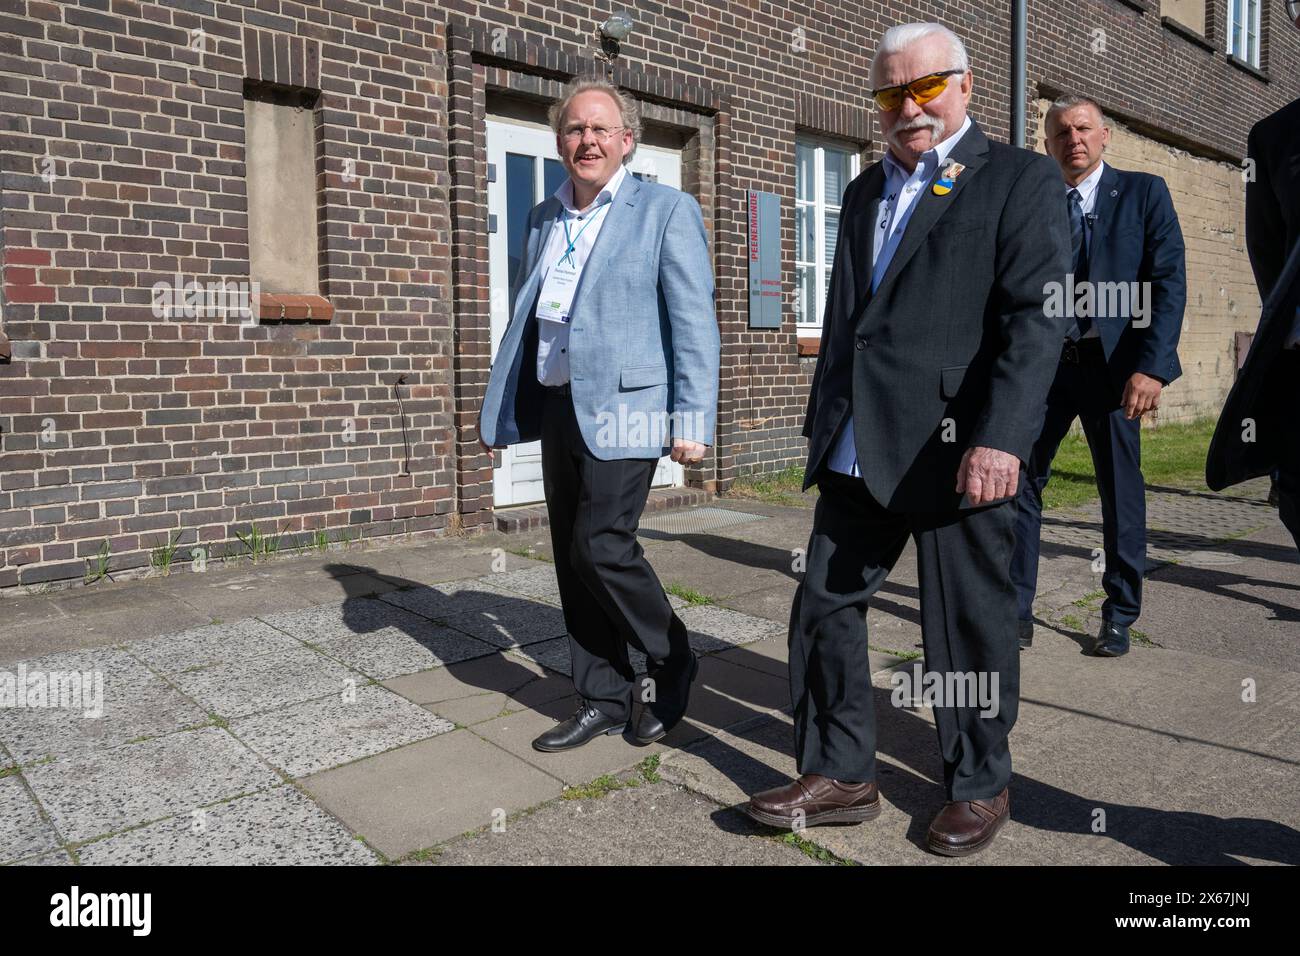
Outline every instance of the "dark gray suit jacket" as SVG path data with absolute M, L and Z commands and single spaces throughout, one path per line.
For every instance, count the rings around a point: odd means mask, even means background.
M 1279 437 L 1294 433 L 1295 407 L 1268 407 L 1262 397 L 1269 393 L 1274 364 L 1288 337 L 1300 299 L 1300 99 L 1256 123 L 1248 138 L 1248 156 L 1256 161 L 1255 179 L 1246 184 L 1246 243 L 1263 306 L 1260 321 L 1245 362 L 1228 395 L 1207 455 L 1206 485 L 1215 491 L 1274 470 L 1279 462 Z M 1256 422 L 1254 441 L 1243 441 L 1247 419 Z M 1300 383 L 1287 383 L 1294 394 L 1300 394 Z
M 1062 282 L 1071 266 L 1070 232 L 1060 170 L 1049 157 L 989 140 L 974 123 L 949 156 L 966 167 L 947 196 L 938 196 L 927 183 L 878 291 L 871 293 L 873 228 L 886 176 L 880 162 L 858 175 L 846 192 L 818 359 L 802 434 L 811 441 L 804 488 L 814 482 L 851 407 L 862 477 L 874 498 L 893 511 L 944 511 L 961 507 L 964 499 L 954 491 L 961 457 L 972 445 L 996 448 L 1026 460 L 1042 426 L 1047 393 L 1055 373 L 1070 317 L 1047 315 L 1044 304 L 1047 283 Z

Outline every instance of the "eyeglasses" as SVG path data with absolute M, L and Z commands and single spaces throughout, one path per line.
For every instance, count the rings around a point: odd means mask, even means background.
M 1286 7 L 1288 15 L 1293 21 L 1300 20 L 1300 0 L 1287 0 Z
M 939 96 L 947 86 L 947 78 L 952 75 L 967 72 L 960 69 L 952 69 L 923 76 L 908 83 L 870 91 L 879 109 L 892 112 L 901 108 L 905 95 L 909 93 L 919 106 L 927 103 Z
M 622 126 L 611 128 L 598 125 L 594 126 L 586 125 L 579 126 L 575 124 L 567 127 L 561 133 L 564 140 L 569 142 L 580 140 L 589 128 L 597 140 L 602 144 L 607 143 L 614 133 L 627 128 Z

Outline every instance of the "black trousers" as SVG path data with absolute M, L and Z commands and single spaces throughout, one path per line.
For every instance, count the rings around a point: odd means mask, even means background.
M 570 646 L 573 679 L 576 691 L 594 707 L 617 721 L 630 718 L 634 693 L 642 699 L 628 656 L 629 644 L 646 653 L 649 678 L 665 667 L 678 668 L 689 653 L 688 631 L 671 606 L 635 535 L 659 459 L 600 460 L 590 453 L 579 429 L 571 399 L 566 391 L 547 389 L 542 419 L 542 471 L 558 582 Z
M 1300 551 L 1300 422 L 1295 421 L 1300 406 L 1300 348 L 1284 349 L 1275 362 L 1263 398 L 1260 429 L 1265 429 L 1276 444 L 1278 468 L 1279 516 L 1293 537 Z
M 796 593 L 790 621 L 790 673 L 798 770 L 849 782 L 864 782 L 876 779 L 876 729 L 865 616 L 870 600 L 893 568 L 910 535 L 916 541 L 926 674 L 982 674 L 990 691 L 996 679 L 996 714 L 984 716 L 977 701 L 966 698 L 968 706 L 957 706 L 951 694 L 934 708 L 949 800 L 985 799 L 996 795 L 1010 782 L 1011 762 L 1007 738 L 1016 718 L 1019 692 L 1019 661 L 1014 591 L 1007 576 L 1013 546 L 1014 500 L 971 511 L 919 514 L 888 512 L 871 496 L 862 480 L 822 469 L 817 480 L 820 493 L 806 557 L 806 574 Z
M 1017 541 L 1011 576 L 1018 592 L 1018 618 L 1032 621 L 1039 565 L 1043 491 L 1049 480 L 1052 462 L 1075 417 L 1080 419 L 1092 457 L 1102 509 L 1104 564 L 1102 583 L 1106 598 L 1101 609 L 1105 620 L 1128 627 L 1139 617 L 1146 560 L 1145 484 L 1141 470 L 1140 419 L 1127 420 L 1108 369 L 1100 339 L 1083 339 L 1072 348 L 1077 361 L 1061 360 L 1047 399 L 1043 428 L 1033 450 L 1017 494 Z

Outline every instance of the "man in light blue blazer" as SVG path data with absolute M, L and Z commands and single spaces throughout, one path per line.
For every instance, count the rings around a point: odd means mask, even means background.
M 694 197 L 673 188 L 638 180 L 626 170 L 640 133 L 637 103 L 603 80 L 578 80 L 550 112 L 558 151 L 570 178 L 530 212 L 522 260 L 514 284 L 514 309 L 493 365 L 479 420 L 480 442 L 488 449 L 541 439 L 543 477 L 559 588 L 569 637 L 574 685 L 582 700 L 574 715 L 534 740 L 534 748 L 549 753 L 573 749 L 601 734 L 630 733 L 639 744 L 661 739 L 683 717 L 697 666 L 684 625 L 674 612 L 635 535 L 660 456 L 697 465 L 714 443 L 720 347 L 710 258 L 700 208 Z M 628 657 L 629 644 L 646 653 L 648 677 L 638 683 Z M 634 696 L 645 705 L 632 723 Z

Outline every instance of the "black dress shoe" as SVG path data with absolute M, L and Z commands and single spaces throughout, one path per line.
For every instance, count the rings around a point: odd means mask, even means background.
M 671 694 L 667 696 L 658 696 L 656 701 L 643 707 L 637 723 L 634 736 L 637 743 L 647 745 L 656 742 L 667 734 L 683 717 L 688 707 L 690 688 L 698 672 L 698 659 L 692 651 L 690 655 L 689 667 L 680 671 L 687 676 L 678 686 L 671 689 Z
M 1103 620 L 1092 650 L 1093 656 L 1108 657 L 1118 657 L 1128 653 L 1130 646 L 1129 627 L 1118 625 Z
M 538 737 L 533 742 L 534 749 L 545 752 L 560 752 L 577 748 L 602 734 L 611 735 L 623 733 L 627 727 L 627 721 L 619 721 L 609 717 L 583 700 L 574 715 Z
M 1032 646 L 1034 630 L 1034 623 L 1032 619 L 1018 621 L 1018 631 L 1019 645 L 1020 649 L 1025 649 Z

